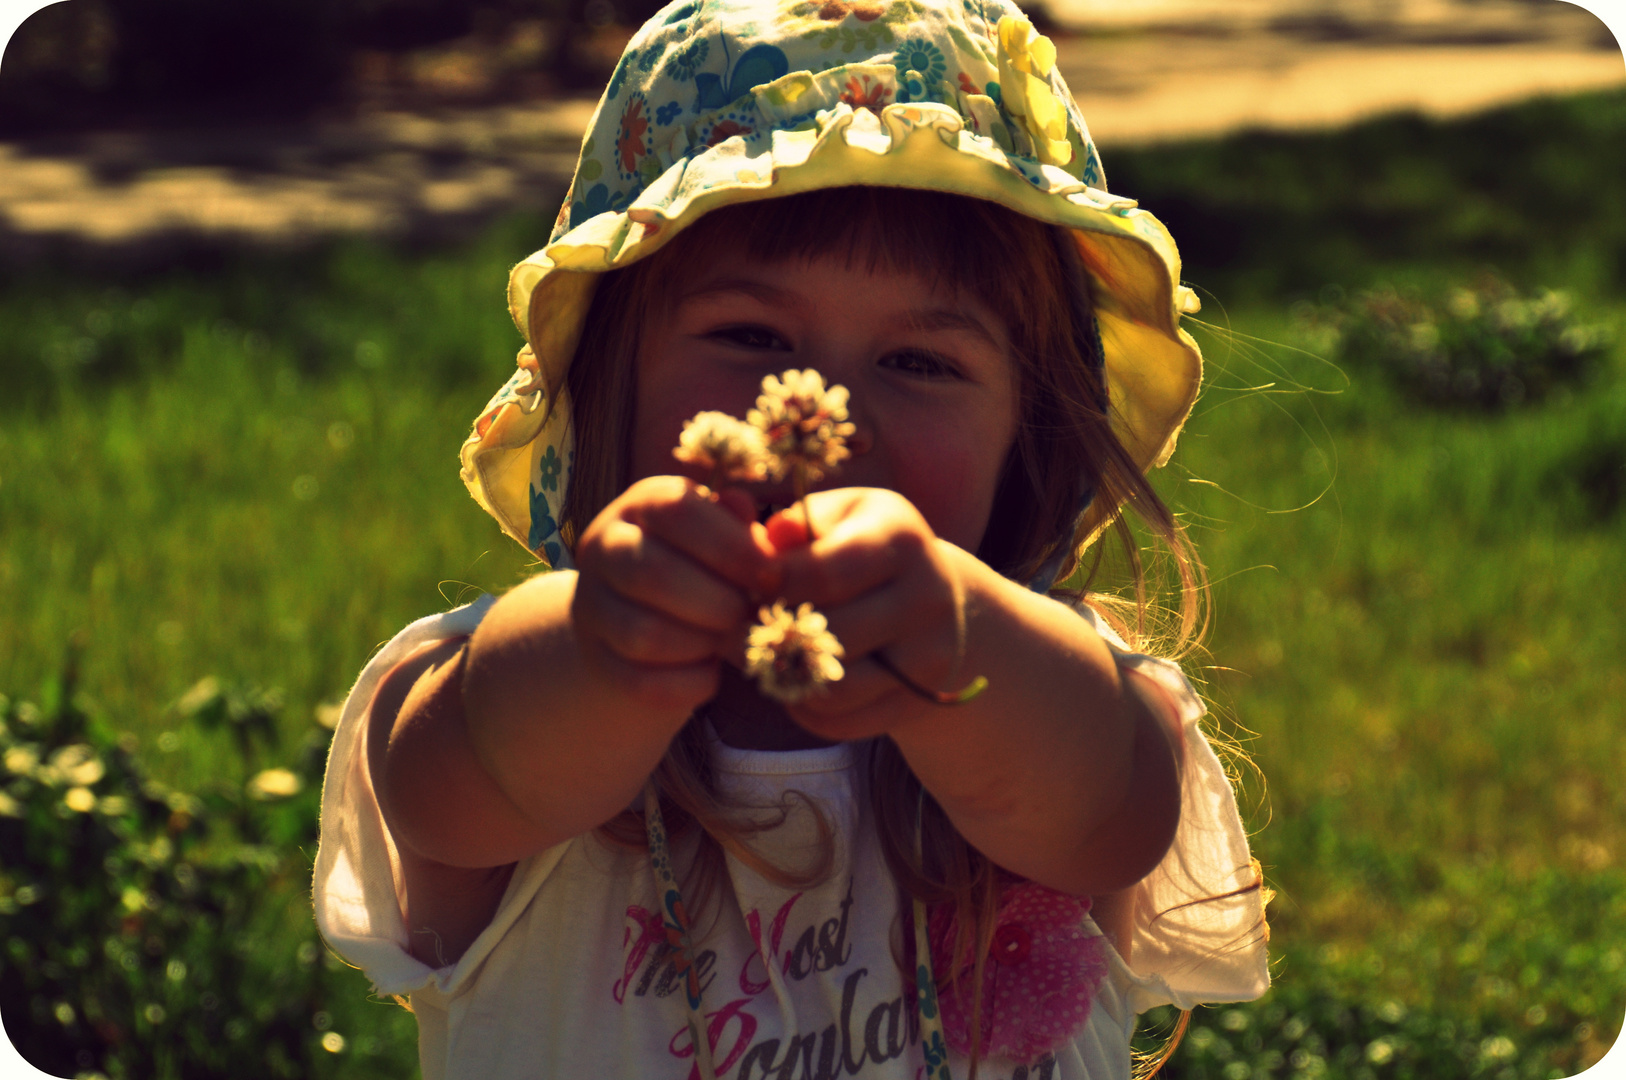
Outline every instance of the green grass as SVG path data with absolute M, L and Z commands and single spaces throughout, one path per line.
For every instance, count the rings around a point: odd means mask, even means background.
M 279 686 L 301 723 L 318 703 L 341 697 L 366 657 L 405 623 L 477 588 L 495 590 L 515 584 L 529 560 L 470 502 L 457 476 L 457 449 L 475 413 L 511 370 L 518 339 L 500 299 L 508 265 L 537 229 L 519 220 L 470 251 L 414 259 L 361 243 L 287 262 L 240 260 L 220 269 L 159 276 L 146 283 L 16 283 L 0 300 L 13 335 L 2 365 L 17 402 L 0 419 L 0 629 L 0 686 L 28 693 L 58 667 L 70 638 L 84 645 L 84 685 L 103 706 L 149 737 L 171 721 L 163 709 L 203 675 Z M 190 784 L 214 771 L 215 762 L 177 755 L 173 778 Z M 62 351 L 76 349 L 96 357 L 77 372 L 50 368 Z
M 1271 886 L 1277 990 L 1256 1006 L 1201 1012 L 1170 1073 L 1181 1077 L 1432 1075 L 1462 1059 L 1473 1075 L 1539 1077 L 1577 1072 L 1613 1042 L 1626 1001 L 1626 891 L 1626 799 L 1615 779 L 1626 766 L 1618 730 L 1626 684 L 1617 596 L 1625 595 L 1626 364 L 1619 345 L 1591 383 L 1496 415 L 1421 409 L 1366 371 L 1344 373 L 1300 352 L 1289 303 L 1331 282 L 1438 281 L 1490 262 L 1523 283 L 1572 288 L 1584 317 L 1626 330 L 1626 228 L 1619 217 L 1626 97 L 1529 106 L 1445 128 L 1391 120 L 1340 136 L 1252 137 L 1187 149 L 1214 172 L 1187 171 L 1175 149 L 1118 156 L 1114 182 L 1147 202 L 1208 216 L 1189 252 L 1235 310 L 1210 302 L 1205 316 L 1232 331 L 1200 331 L 1212 382 L 1159 486 L 1188 520 L 1214 579 L 1215 632 L 1202 676 L 1226 728 L 1250 730 L 1243 797 Z M 0 691 L 31 696 L 59 670 L 70 640 L 83 646 L 82 690 L 166 780 L 188 789 L 248 772 L 226 736 L 199 735 L 172 706 L 202 676 L 280 689 L 289 738 L 303 734 L 316 705 L 340 698 L 370 652 L 412 618 L 520 580 L 530 562 L 469 500 L 456 476 L 456 450 L 473 416 L 509 371 L 518 341 L 501 304 L 507 267 L 541 241 L 544 222 L 516 217 L 458 250 L 410 253 L 356 241 L 299 256 L 239 256 L 148 277 L 42 268 L 0 282 Z M 1281 228 L 1276 248 L 1203 246 L 1227 214 L 1246 212 L 1277 185 L 1302 230 L 1324 229 L 1325 250 Z M 1551 228 L 1527 202 L 1529 179 L 1486 171 L 1497 153 L 1536 178 L 1563 175 Z M 1385 204 L 1438 227 L 1428 246 L 1367 227 Z M 1453 194 L 1465 190 L 1498 229 L 1474 233 Z M 399 1040 L 399 1025 L 382 1022 L 346 1037 Z M 415 1047 L 378 1059 L 409 1072 Z M 1363 162 L 1390 187 L 1357 184 Z M 1423 153 L 1428 133 L 1457 155 Z M 1244 182 L 1257 159 L 1265 177 L 1253 190 Z
M 1618 729 L 1625 678 L 1621 622 L 1606 598 L 1626 594 L 1626 515 L 1594 479 L 1599 458 L 1626 469 L 1626 374 L 1619 356 L 1584 392 L 1499 416 L 1421 411 L 1369 376 L 1334 394 L 1339 374 L 1277 348 L 1254 354 L 1210 333 L 1204 343 L 1219 386 L 1279 381 L 1274 391 L 1210 390 L 1159 487 L 1184 510 L 1214 578 L 1215 626 L 1208 690 L 1230 724 L 1240 725 L 1258 775 L 1243 771 L 1258 855 L 1279 894 L 1271 913 L 1282 1000 L 1313 990 L 1349 1004 L 1399 1002 L 1414 1011 L 1490 1024 L 1474 1044 L 1502 1034 L 1517 1048 L 1510 1061 L 1491 1054 L 1485 1075 L 1518 1064 L 1520 1076 L 1575 1071 L 1609 1045 L 1626 1007 L 1626 940 L 1608 930 L 1626 916 L 1626 878 L 1617 862 L 1626 842 L 1626 801 L 1613 779 L 1626 760 Z M 1280 342 L 1294 337 L 1288 319 L 1259 312 L 1237 316 L 1238 329 Z M 1621 326 L 1626 304 L 1593 310 Z M 1311 389 L 1282 389 L 1295 377 Z

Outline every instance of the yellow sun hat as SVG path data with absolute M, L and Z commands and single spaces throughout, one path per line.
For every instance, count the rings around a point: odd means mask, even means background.
M 677 0 L 634 34 L 611 77 L 585 138 L 577 169 L 548 244 L 513 268 L 507 292 L 511 315 L 526 341 L 514 373 L 483 410 L 461 452 L 461 479 L 504 531 L 553 567 L 569 564 L 558 525 L 572 469 L 572 430 L 565 381 L 600 274 L 647 257 L 711 209 L 854 184 L 911 188 L 981 198 L 1069 231 L 1077 246 L 1100 338 L 1113 430 L 1143 470 L 1165 463 L 1201 386 L 1201 352 L 1178 321 L 1199 309 L 1194 293 L 1180 284 L 1180 256 L 1165 227 L 1133 201 L 1108 194 L 1097 153 L 1075 102 L 1055 66 L 1055 48 L 1012 3 L 997 0 Z M 1097 527 L 1115 508 L 1096 505 L 1085 510 L 1086 523 Z

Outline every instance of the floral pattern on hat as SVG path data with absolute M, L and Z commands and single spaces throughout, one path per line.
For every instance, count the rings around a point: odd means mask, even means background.
M 651 126 L 651 119 L 647 114 L 647 100 L 642 94 L 634 93 L 629 97 L 623 110 L 616 145 L 618 172 L 625 179 L 639 178 L 639 164 L 648 154 L 650 149 L 648 133 Z
M 991 138 L 1029 182 L 1044 186 L 1039 164 L 1060 165 L 1072 176 L 1097 185 L 1103 181 L 1094 146 L 1060 75 L 1032 58 L 1052 59 L 1055 51 L 1008 0 L 933 3 L 924 0 L 694 0 L 669 6 L 636 33 L 611 78 L 572 183 L 569 214 L 560 216 L 553 241 L 602 213 L 624 211 L 648 192 L 665 171 L 737 136 L 758 147 L 839 102 L 876 112 L 891 104 L 940 103 L 959 111 L 968 129 Z M 817 106 L 788 112 L 765 98 L 766 91 L 799 71 L 833 89 Z M 1022 84 L 1015 99 L 1003 89 L 1002 80 L 1019 76 Z

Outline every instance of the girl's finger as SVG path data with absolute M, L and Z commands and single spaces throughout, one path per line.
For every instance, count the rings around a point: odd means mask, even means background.
M 926 573 L 906 573 L 845 602 L 821 607 L 830 629 L 850 656 L 861 657 L 876 649 L 906 646 L 912 651 L 940 652 L 950 657 L 958 650 L 957 627 L 961 621 L 952 584 Z
M 603 580 L 607 586 L 622 598 L 713 635 L 736 627 L 749 617 L 752 609 L 741 589 L 647 530 L 625 521 L 609 522 L 596 538 L 583 565 L 584 571 Z
M 579 629 L 600 642 L 614 655 L 631 663 L 649 665 L 682 665 L 706 662 L 716 659 L 721 642 L 717 633 L 673 617 L 661 611 L 630 599 L 604 584 L 578 586 L 578 596 L 572 612 Z
M 684 481 L 686 488 L 680 492 L 662 492 L 661 497 L 630 503 L 624 517 L 738 588 L 762 593 L 773 592 L 779 582 L 779 562 L 764 532 L 748 514 L 742 520 L 742 491 L 714 497 L 703 493 L 691 482 Z
M 757 517 L 756 503 L 744 489 L 737 488 L 725 488 L 714 493 L 717 504 L 735 515 L 739 520 L 748 525 L 755 522 Z
M 822 610 L 846 603 L 893 580 L 909 566 L 924 557 L 928 540 L 914 532 L 842 528 L 845 522 L 828 536 L 820 536 L 809 545 L 781 553 L 783 575 L 780 592 L 789 603 L 812 602 Z
M 852 741 L 879 736 L 899 726 L 900 719 L 928 707 L 871 659 L 861 659 L 848 666 L 841 680 L 828 685 L 823 693 L 813 694 L 788 710 L 799 726 L 820 737 L 836 741 Z
M 929 559 L 935 539 L 929 527 L 909 502 L 893 492 L 873 489 L 840 489 L 811 495 L 815 539 L 808 545 L 780 551 L 785 576 L 780 590 L 787 601 L 809 601 L 824 608 L 844 603 L 881 585 Z M 795 516 L 800 523 L 800 511 L 793 508 L 782 513 L 781 517 Z

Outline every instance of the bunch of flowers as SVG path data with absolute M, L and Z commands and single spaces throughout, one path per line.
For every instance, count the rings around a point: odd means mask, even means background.
M 817 370 L 790 370 L 763 378 L 759 397 L 744 421 L 717 411 L 703 411 L 685 423 L 673 457 L 708 471 L 710 485 L 791 478 L 808 537 L 812 539 L 813 525 L 805 503 L 809 485 L 835 473 L 850 454 L 846 440 L 856 431 L 847 410 L 849 391 L 841 385 L 829 386 Z M 765 695 L 788 704 L 796 703 L 842 679 L 844 648 L 811 603 L 802 603 L 793 614 L 779 598 L 759 610 L 759 622 L 747 634 L 746 670 Z M 952 704 L 970 700 L 985 688 L 986 680 L 979 677 L 960 693 L 933 692 L 914 683 L 877 650 L 874 659 L 912 691 L 936 703 Z
M 755 406 L 743 421 L 718 411 L 703 411 L 685 423 L 674 458 L 707 470 L 713 487 L 722 482 L 746 483 L 791 477 L 810 536 L 812 527 L 805 503 L 808 485 L 831 474 L 850 454 L 845 441 L 856 429 L 848 419 L 846 387 L 828 386 L 819 371 L 794 369 L 765 377 Z M 748 633 L 746 670 L 766 695 L 786 703 L 798 702 L 843 678 L 843 646 L 828 629 L 826 618 L 804 602 L 793 615 L 780 600 L 759 610 L 759 624 Z
M 764 377 L 759 397 L 744 421 L 718 411 L 704 411 L 685 423 L 674 457 L 710 471 L 712 483 L 791 479 L 801 500 L 809 484 L 833 474 L 850 455 L 846 441 L 856 430 L 848 418 L 848 389 L 839 385 L 827 387 L 823 376 L 814 369 L 792 370 Z

